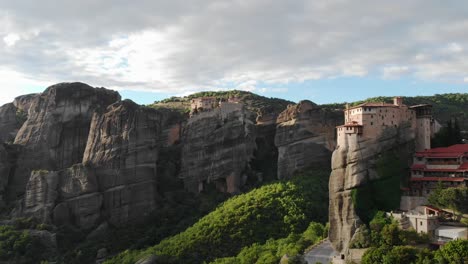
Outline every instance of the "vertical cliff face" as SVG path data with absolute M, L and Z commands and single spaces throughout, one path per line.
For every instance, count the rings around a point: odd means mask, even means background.
M 355 133 L 347 136 L 341 141 L 332 155 L 332 171 L 329 184 L 330 201 L 329 206 L 329 217 L 330 227 L 329 238 L 336 250 L 346 253 L 350 242 L 357 230 L 364 222 L 368 222 L 376 210 L 391 210 L 399 207 L 401 177 L 404 175 L 404 170 L 410 161 L 409 153 L 414 152 L 414 132 L 410 125 L 398 127 L 389 127 L 374 139 L 361 137 Z
M 256 129 L 255 124 L 247 117 L 252 114 L 243 108 L 238 110 L 225 112 L 222 107 L 209 112 L 203 113 L 190 119 L 184 128 L 182 136 L 182 154 L 181 171 L 180 176 L 184 181 L 186 188 L 194 192 L 198 192 L 203 190 L 207 184 L 214 183 L 219 190 L 224 192 L 235 193 L 243 186 L 246 180 L 244 174 L 253 155 L 255 148 Z
M 161 145 L 168 145 L 176 136 L 169 120 L 171 116 L 166 113 L 146 107 L 142 107 L 128 100 L 111 104 L 107 109 L 96 112 L 92 118 L 89 135 L 83 157 L 82 164 L 76 164 L 69 168 L 56 171 L 49 171 L 39 170 L 33 171 L 27 185 L 25 197 L 21 208 L 17 210 L 19 215 L 32 216 L 45 222 L 50 222 L 58 225 L 71 224 L 86 229 L 92 228 L 102 221 L 106 221 L 115 226 L 122 226 L 130 222 L 137 222 L 156 209 L 157 194 L 157 167 L 158 155 Z
M 37 94 L 32 94 L 28 95 L 25 95 L 15 98 L 14 102 L 6 104 L 0 107 L 0 142 L 13 142 L 15 138 L 18 131 L 26 120 L 31 102 L 36 95 Z
M 333 120 L 328 119 L 326 113 L 321 110 L 318 106 L 309 101 L 302 101 L 295 105 L 291 105 L 277 117 L 277 129 L 275 139 L 275 144 L 278 148 L 278 178 L 283 179 L 290 178 L 296 170 L 299 170 L 309 166 L 317 165 L 322 166 L 329 166 L 329 162 L 331 155 L 331 151 L 334 147 L 334 134 L 335 124 Z
M 17 117 L 17 109 L 13 103 L 8 103 L 0 107 L 0 141 L 1 143 L 9 141 L 13 141 L 17 132 L 21 125 L 21 121 Z
M 12 167 L 9 161 L 9 154 L 5 148 L 3 144 L 0 144 L 0 208 L 1 208 L 5 205 L 5 201 L 4 201 L 6 193 L 6 189 L 8 185 L 10 172 L 12 168 L 10 167 Z
M 91 131 L 83 160 L 84 165 L 94 168 L 99 188 L 103 195 L 103 203 L 104 213 L 111 223 L 118 225 L 124 224 L 131 220 L 141 217 L 155 209 L 157 196 L 156 187 L 156 166 L 158 158 L 158 141 L 166 125 L 167 119 L 161 112 L 150 108 L 141 107 L 130 101 L 123 101 L 110 106 L 105 113 L 95 115 L 91 127 Z
M 18 98 L 14 101 L 18 109 L 28 112 L 27 119 L 17 133 L 14 143 L 24 147 L 19 156 L 17 169 L 10 185 L 10 191 L 11 199 L 15 199 L 24 193 L 25 187 L 31 171 L 36 169 L 55 170 L 63 169 L 82 161 L 83 155 L 87 140 L 92 117 L 94 112 L 120 99 L 118 93 L 103 88 L 97 89 L 81 83 L 63 83 L 49 87 L 42 94 L 35 96 Z

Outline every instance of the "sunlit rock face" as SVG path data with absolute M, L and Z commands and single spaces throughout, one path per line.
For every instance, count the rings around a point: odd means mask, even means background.
M 345 253 L 349 247 L 350 242 L 357 230 L 363 223 L 363 221 L 358 214 L 358 209 L 354 203 L 353 192 L 367 188 L 374 183 L 384 180 L 385 175 L 379 173 L 378 165 L 383 156 L 390 154 L 398 158 L 401 163 L 409 163 L 411 158 L 410 154 L 414 151 L 415 147 L 414 140 L 415 135 L 414 130 L 410 125 L 404 126 L 397 127 L 390 127 L 374 138 L 362 137 L 356 134 L 354 134 L 344 137 L 333 153 L 332 158 L 332 172 L 330 177 L 329 186 L 330 199 L 329 208 L 329 221 L 330 225 L 329 238 L 336 250 Z M 367 193 L 369 200 L 381 200 L 380 195 L 386 195 L 373 191 Z M 398 193 L 400 189 L 398 178 L 404 175 L 392 175 L 398 177 L 396 185 L 384 187 L 391 190 L 386 190 Z
M 334 147 L 334 133 L 335 125 L 334 120 L 329 118 L 326 113 L 321 110 L 320 107 L 309 101 L 302 101 L 295 105 L 291 105 L 278 116 L 275 140 L 275 144 L 278 148 L 278 179 L 287 179 L 291 177 L 295 171 L 303 169 L 310 166 L 329 166 L 331 152 Z

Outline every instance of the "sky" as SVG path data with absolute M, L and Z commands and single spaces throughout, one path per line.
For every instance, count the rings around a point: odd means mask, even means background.
M 415 96 L 445 93 L 468 92 L 468 0 L 443 1 L 437 0 L 395 0 L 391 1 L 369 0 L 328 0 L 324 1 L 296 0 L 287 1 L 261 0 L 190 0 L 147 0 L 143 1 L 105 0 L 40 0 L 0 0 L 0 105 L 22 94 L 40 92 L 54 83 L 78 81 L 94 86 L 117 90 L 125 97 L 144 105 L 170 96 L 186 95 L 197 91 L 237 89 L 251 91 L 265 96 L 283 98 L 295 101 L 308 99 L 317 103 L 348 102 L 381 95 Z

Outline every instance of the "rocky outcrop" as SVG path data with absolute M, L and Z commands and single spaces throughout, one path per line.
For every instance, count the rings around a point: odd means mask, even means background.
M 190 119 L 184 128 L 182 135 L 182 157 L 180 177 L 182 178 L 187 189 L 194 192 L 198 192 L 203 191 L 207 184 L 214 183 L 218 190 L 230 193 L 237 193 L 246 181 L 244 174 L 253 155 L 255 148 L 256 128 L 254 124 L 247 116 L 251 116 L 250 112 L 241 107 L 236 107 L 231 111 L 222 107 L 212 110 L 214 111 L 201 113 Z
M 414 152 L 414 132 L 410 126 L 402 126 L 397 128 L 389 127 L 374 139 L 362 137 L 357 134 L 352 134 L 344 138 L 344 142 L 340 142 L 332 156 L 332 171 L 329 184 L 330 201 L 329 206 L 329 219 L 330 225 L 329 238 L 336 250 L 345 253 L 355 233 L 363 223 L 370 219 L 364 219 L 371 210 L 389 210 L 399 208 L 400 175 L 404 175 L 404 171 L 399 171 L 396 167 L 403 166 L 410 161 L 409 153 Z M 385 201 L 391 193 L 396 194 L 397 200 L 392 202 Z M 384 157 L 389 155 L 394 158 L 388 159 Z M 388 171 L 391 175 L 385 175 Z M 381 166 L 389 166 L 384 168 Z
M 17 164 L 21 164 L 17 169 L 10 185 L 10 199 L 14 200 L 24 193 L 26 184 L 30 176 L 31 171 L 41 169 L 52 171 L 60 170 L 82 161 L 83 155 L 87 140 L 93 113 L 98 110 L 106 107 L 121 98 L 116 92 L 102 88 L 97 89 L 81 83 L 64 83 L 50 86 L 41 95 L 16 98 L 15 103 L 19 109 L 28 110 L 28 118 L 16 135 L 15 144 L 22 145 L 23 149 L 19 156 Z
M 30 95 L 26 95 L 15 98 L 14 102 L 6 104 L 0 107 L 0 143 L 7 142 L 13 142 L 19 129 L 26 120 L 31 101 L 35 97 L 35 93 Z
M 29 111 L 29 109 L 35 97 L 39 96 L 41 94 L 26 94 L 28 95 L 24 95 L 16 97 L 13 102 L 14 105 L 18 110 L 23 112 L 27 114 Z
M 277 119 L 277 126 L 275 140 L 275 144 L 278 148 L 278 179 L 286 179 L 291 177 L 295 171 L 302 169 L 309 166 L 328 166 L 331 155 L 331 152 L 334 147 L 334 134 L 335 124 L 320 107 L 309 101 L 302 101 L 295 105 L 289 105 L 287 109 L 280 114 Z
M 0 143 L 9 141 L 13 141 L 17 132 L 21 125 L 20 121 L 17 117 L 17 110 L 13 103 L 9 103 L 0 107 Z
M 95 115 L 91 127 L 91 131 L 83 160 L 84 165 L 94 168 L 99 188 L 103 195 L 103 208 L 105 216 L 110 223 L 118 226 L 141 217 L 155 209 L 157 194 L 156 190 L 157 174 L 156 166 L 158 158 L 158 140 L 166 127 L 167 119 L 165 115 L 158 111 L 150 108 L 141 107 L 130 101 L 123 101 L 110 106 L 105 113 Z
M 100 222 L 104 220 L 115 226 L 121 226 L 142 219 L 156 208 L 157 192 L 157 164 L 160 141 L 175 137 L 173 129 L 167 128 L 169 122 L 168 115 L 160 111 L 140 106 L 130 101 L 126 100 L 111 105 L 106 109 L 95 113 L 92 120 L 86 148 L 83 157 L 83 163 L 58 171 L 33 171 L 28 182 L 23 207 L 19 210 L 23 216 L 32 216 L 44 222 L 50 222 L 58 225 L 71 224 L 87 230 L 94 227 Z M 164 134 L 170 133 L 171 137 Z

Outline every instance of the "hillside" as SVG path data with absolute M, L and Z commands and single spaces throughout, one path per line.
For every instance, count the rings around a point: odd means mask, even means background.
M 323 223 L 327 221 L 328 199 L 328 170 L 307 170 L 289 181 L 282 181 L 262 186 L 247 193 L 236 196 L 223 203 L 215 210 L 200 220 L 182 233 L 166 239 L 157 245 L 142 251 L 126 251 L 111 260 L 106 261 L 107 264 L 118 263 L 134 263 L 138 260 L 153 254 L 164 258 L 164 263 L 199 263 L 225 257 L 234 257 L 244 248 L 256 243 L 262 244 L 271 239 L 287 238 L 288 236 L 304 232 L 312 221 Z
M 278 98 L 270 98 L 258 95 L 250 92 L 237 90 L 231 90 L 229 91 L 214 91 L 200 92 L 182 97 L 172 97 L 155 102 L 148 106 L 156 108 L 167 108 L 178 109 L 183 112 L 188 112 L 190 107 L 190 100 L 194 98 L 203 97 L 215 97 L 219 99 L 227 99 L 231 97 L 238 97 L 246 106 L 250 110 L 254 112 L 269 113 L 273 112 L 275 113 L 279 113 L 285 109 L 290 104 L 294 104 L 294 102 Z

